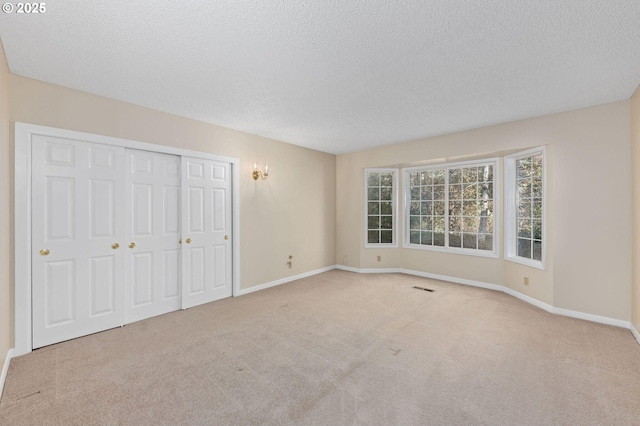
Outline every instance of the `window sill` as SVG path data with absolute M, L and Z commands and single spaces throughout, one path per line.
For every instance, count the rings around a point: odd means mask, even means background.
M 540 261 L 532 260 L 524 258 L 513 256 L 507 256 L 506 255 L 505 260 L 515 263 L 541 270 L 546 270 L 546 266 L 545 266 L 544 262 Z

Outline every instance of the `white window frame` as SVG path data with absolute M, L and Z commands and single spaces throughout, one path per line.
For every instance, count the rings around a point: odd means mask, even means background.
M 399 169 L 395 168 L 366 168 L 363 173 L 364 181 L 364 222 L 363 226 L 364 234 L 364 248 L 396 248 L 399 246 L 398 241 L 398 233 L 397 229 L 398 225 L 398 175 Z M 392 237 L 393 243 L 368 243 L 368 187 L 368 173 L 373 173 L 392 173 Z
M 499 258 L 500 254 L 501 227 L 500 223 L 501 199 L 500 183 L 501 179 L 500 161 L 498 157 L 487 158 L 469 161 L 444 163 L 428 166 L 420 166 L 402 169 L 403 175 L 403 217 L 404 221 L 403 232 L 403 248 L 467 255 L 482 257 Z M 449 247 L 449 230 L 448 220 L 445 219 L 445 247 L 414 244 L 410 243 L 410 195 L 409 174 L 418 171 L 445 169 L 445 218 L 449 217 L 448 211 L 449 201 L 449 176 L 448 169 L 457 168 L 471 167 L 475 165 L 485 165 L 488 164 L 493 165 L 493 183 L 494 187 L 493 196 L 493 201 L 494 205 L 493 212 L 494 221 L 493 242 L 493 251 L 474 249 L 453 247 Z
M 547 163 L 546 148 L 542 146 L 523 151 L 504 157 L 505 167 L 505 234 L 506 246 L 504 258 L 510 261 L 542 270 L 546 270 L 547 240 L 547 205 L 548 201 L 547 190 Z M 516 161 L 525 158 L 541 154 L 543 161 L 542 186 L 542 252 L 541 261 L 517 256 L 517 237 L 516 222 L 517 210 L 516 183 L 517 179 L 516 172 Z

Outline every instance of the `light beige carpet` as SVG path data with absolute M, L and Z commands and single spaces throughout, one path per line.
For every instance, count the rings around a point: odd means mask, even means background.
M 336 270 L 278 287 L 150 319 L 105 332 L 44 348 L 12 360 L 0 406 L 0 425 L 198 424 L 235 425 L 249 424 L 380 425 L 623 425 L 640 424 L 640 347 L 628 330 L 552 315 L 502 293 L 404 275 L 360 275 Z M 414 285 L 436 289 L 434 293 L 412 289 Z

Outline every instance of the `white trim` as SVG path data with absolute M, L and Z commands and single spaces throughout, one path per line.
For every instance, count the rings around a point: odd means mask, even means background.
M 10 362 L 14 355 L 14 350 L 12 347 L 8 352 L 6 356 L 2 370 L 2 372 L 0 375 L 0 399 L 1 399 L 3 392 L 4 385 L 7 375 Z
M 555 308 L 553 306 L 521 293 L 514 290 L 505 286 L 500 286 L 502 287 L 500 290 L 505 293 L 512 296 L 546 311 L 550 313 L 555 313 L 554 310 Z
M 15 234 L 15 356 L 23 355 L 32 351 L 31 298 L 31 141 L 33 135 L 43 135 L 123 147 L 169 154 L 221 161 L 230 163 L 232 168 L 232 201 L 233 205 L 232 220 L 232 242 L 233 248 L 232 271 L 232 290 L 234 297 L 240 289 L 240 177 L 240 162 L 238 158 L 118 138 L 25 123 L 15 122 L 15 207 L 15 222 L 14 226 Z
M 330 271 L 337 268 L 334 265 L 310 271 L 296 275 L 273 281 L 249 287 L 245 289 L 240 289 L 238 293 L 239 296 L 251 293 L 269 288 L 297 280 L 305 278 L 322 273 Z
M 622 320 L 555 307 L 531 297 L 523 294 L 505 286 L 466 279 L 401 268 L 379 269 L 361 269 L 340 265 L 336 265 L 336 269 L 359 273 L 400 273 L 445 281 L 465 285 L 503 292 L 548 312 L 554 314 L 623 328 L 630 329 L 640 344 L 640 335 L 630 322 Z
M 591 314 L 561 308 L 553 307 L 553 313 L 564 316 L 574 318 L 610 325 L 623 328 L 630 329 L 631 325 L 630 321 L 625 321 L 607 317 Z
M 640 344 L 640 333 L 631 322 L 630 326 L 630 330 L 633 335 L 639 344 Z

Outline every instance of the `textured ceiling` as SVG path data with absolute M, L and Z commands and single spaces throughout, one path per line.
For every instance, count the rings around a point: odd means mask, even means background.
M 331 153 L 342 153 L 630 98 L 640 81 L 640 0 L 311 0 L 121 1 L 60 0 L 46 3 L 47 11 L 40 15 L 0 14 L 0 35 L 12 73 Z

